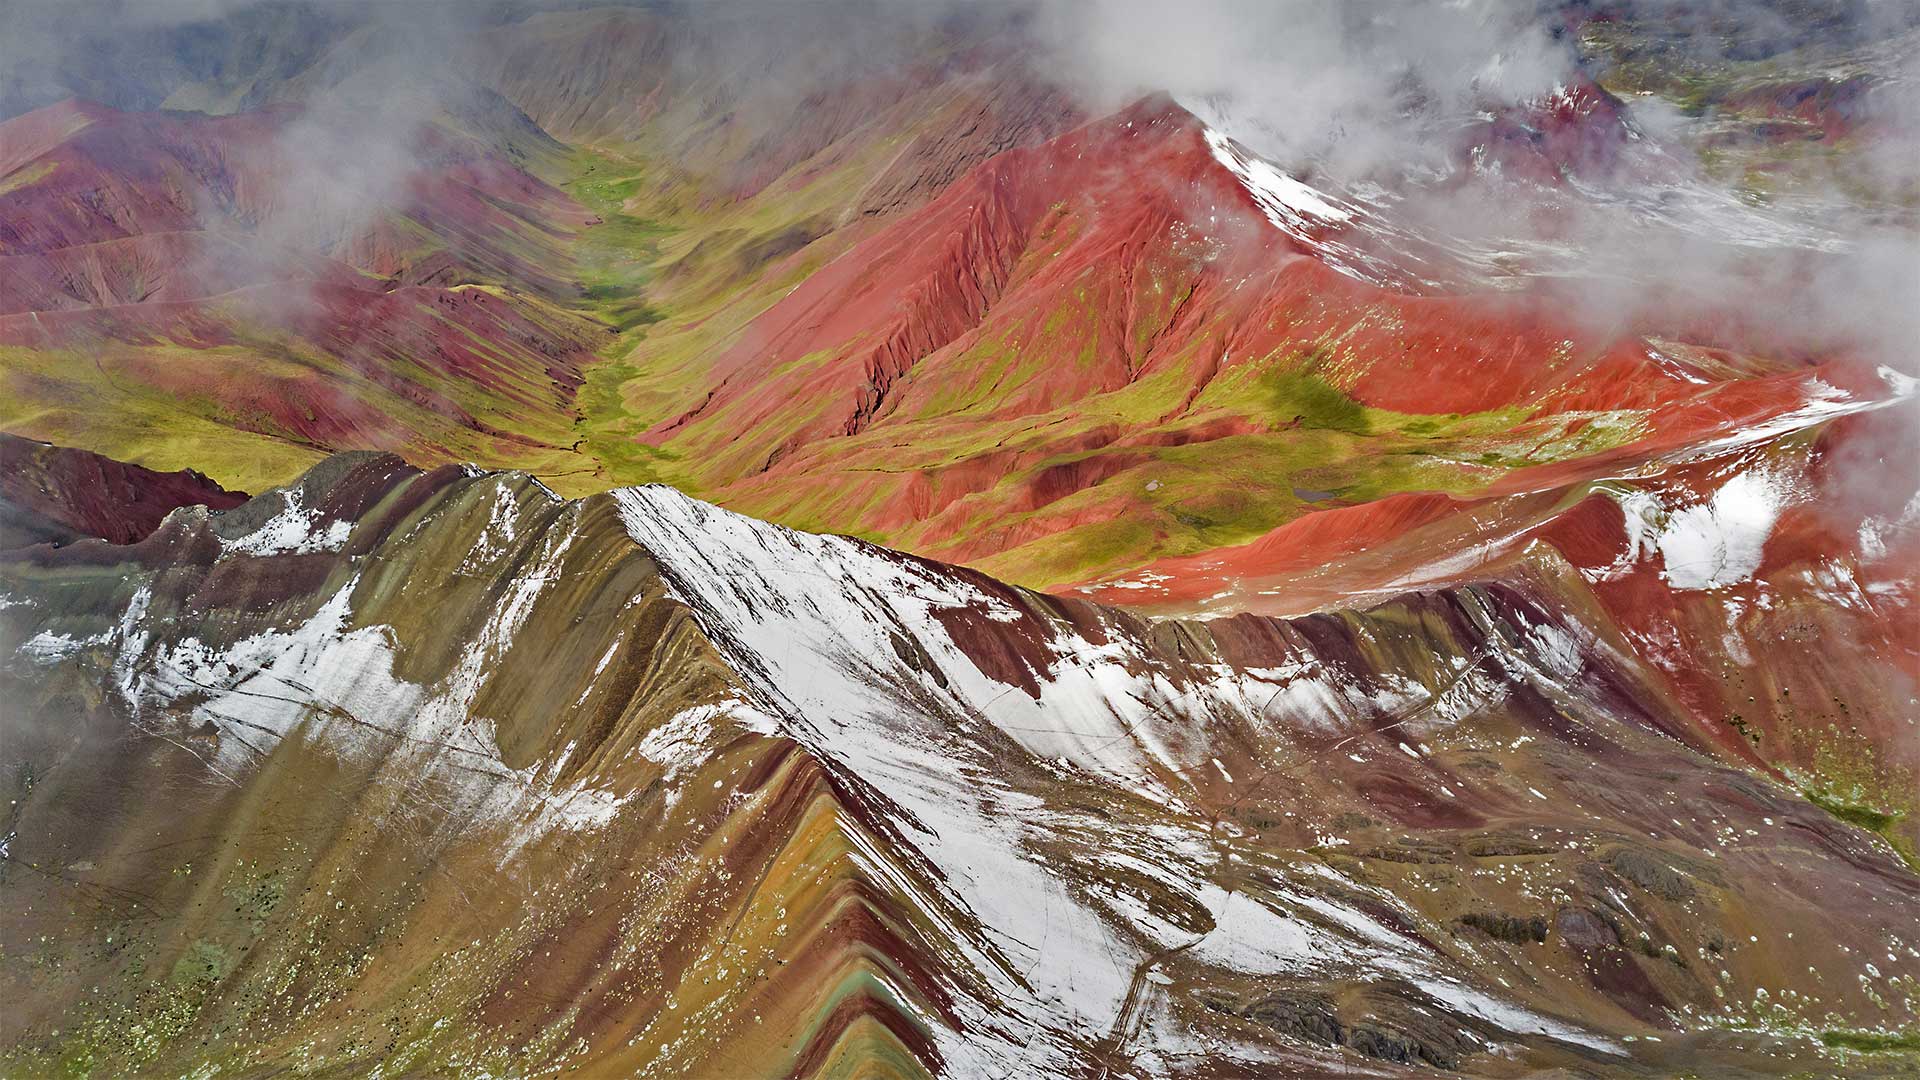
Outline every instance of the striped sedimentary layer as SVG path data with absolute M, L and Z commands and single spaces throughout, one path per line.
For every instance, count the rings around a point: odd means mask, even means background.
M 1149 620 L 851 541 L 784 530 L 651 486 L 566 502 L 528 478 L 348 454 L 228 512 L 180 509 L 138 544 L 22 548 L 0 560 L 0 743 L 11 788 L 0 876 L 0 969 L 9 1070 L 87 1072 L 529 1073 L 568 1066 L 617 1075 L 1229 1075 L 1283 1069 L 1383 1074 L 1435 1066 L 1487 1074 L 1562 1067 L 1605 1073 L 1682 1066 L 1849 1068 L 1795 1033 L 1911 1024 L 1919 883 L 1886 846 L 1696 740 L 1680 706 L 1606 627 L 1581 575 L 1547 551 L 1490 581 L 1407 595 L 1370 609 L 1287 619 Z

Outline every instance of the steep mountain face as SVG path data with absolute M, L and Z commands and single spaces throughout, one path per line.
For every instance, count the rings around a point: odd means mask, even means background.
M 1752 1075 L 1873 1068 L 1790 1032 L 1909 1023 L 1919 883 L 1889 848 L 1702 739 L 1688 707 L 1610 624 L 1581 563 L 1538 545 L 1500 574 L 1307 617 L 1153 621 L 863 544 L 755 522 L 655 485 L 565 502 L 528 477 L 346 454 L 231 511 L 179 510 L 137 544 L 23 548 L 1 561 L 0 723 L 14 765 L 0 886 L 0 974 L 16 1007 L 0 1019 L 13 1070 L 411 1072 L 979 1075 L 1231 1075 L 1294 1072 L 1643 1075 L 1646 1071 Z
M 174 510 L 187 506 L 204 506 L 214 510 L 228 510 L 248 500 L 245 493 L 228 491 L 202 474 L 188 470 L 165 475 L 88 452 L 44 444 L 0 433 L 0 548 L 15 549 L 47 542 L 59 546 L 84 538 L 99 538 L 115 544 L 130 544 L 147 536 Z
M 714 350 L 688 355 L 673 327 L 661 328 L 631 350 L 625 393 L 663 419 L 636 436 L 659 450 L 656 474 L 763 517 L 850 530 L 1041 585 L 1067 584 L 1139 562 L 1143 552 L 1209 550 L 1308 514 L 1326 500 L 1362 502 L 1408 490 L 1476 495 L 1517 467 L 1591 460 L 1637 445 L 1648 451 L 1732 419 L 1763 424 L 1804 404 L 1805 361 L 1719 348 L 1711 330 L 1663 348 L 1641 320 L 1599 329 L 1560 294 L 1430 291 L 1374 279 L 1376 226 L 1369 210 L 1317 193 L 1163 98 L 989 160 L 920 211 L 904 215 L 812 273 Z M 1594 91 L 1557 109 L 1598 108 Z M 1829 366 L 1845 357 L 1831 349 L 1811 356 Z
M 317 131 L 303 110 L 284 108 L 230 117 L 126 113 L 70 102 L 0 124 L 9 173 L 0 193 L 0 349 L 6 350 L 7 422 L 16 431 L 62 441 L 84 430 L 88 444 L 164 466 L 199 465 L 247 483 L 271 482 L 339 445 L 404 446 L 443 456 L 504 445 L 526 453 L 566 442 L 574 387 L 603 330 L 541 297 L 563 287 L 547 268 L 562 260 L 560 240 L 589 217 L 575 202 L 475 140 L 428 125 L 414 144 L 437 164 L 392 180 L 396 186 L 348 210 L 289 199 Z M 484 280 L 513 282 L 509 289 L 476 284 Z

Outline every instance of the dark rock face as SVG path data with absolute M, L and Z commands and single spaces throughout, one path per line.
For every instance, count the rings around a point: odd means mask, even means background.
M 1244 1004 L 1221 998 L 1205 998 L 1209 1008 L 1245 1017 L 1290 1038 L 1325 1046 L 1343 1045 L 1347 1034 L 1331 999 L 1323 995 L 1303 992 L 1277 992 L 1262 996 Z
M 1414 1037 L 1396 1030 L 1368 1025 L 1356 1028 L 1351 1034 L 1349 1046 L 1365 1056 L 1402 1064 L 1426 1064 L 1445 1069 L 1455 1068 L 1456 1059 L 1445 1050 L 1424 1044 Z
M 1247 1019 L 1292 1040 L 1318 1046 L 1343 1048 L 1363 1057 L 1401 1065 L 1424 1066 L 1450 1070 L 1458 1068 L 1463 1059 L 1483 1048 L 1487 1024 L 1434 1003 L 1408 985 L 1389 980 L 1358 993 L 1339 994 L 1336 989 L 1293 989 L 1268 992 L 1243 1001 L 1219 994 L 1206 995 L 1201 999 L 1211 1010 Z
M 1622 847 L 1613 850 L 1606 855 L 1606 863 L 1617 874 L 1645 890 L 1670 901 L 1683 901 L 1691 898 L 1697 893 L 1691 878 L 1659 854 L 1641 849 Z
M 1499 940 L 1516 944 L 1543 943 L 1547 939 L 1548 928 L 1547 919 L 1538 915 L 1524 917 L 1502 913 L 1471 912 L 1457 920 L 1465 926 L 1471 927 Z
M 99 538 L 113 544 L 131 544 L 148 536 L 168 514 L 184 506 L 203 505 L 212 510 L 227 510 L 246 502 L 247 494 L 227 490 L 197 471 L 157 472 L 82 450 L 59 447 L 0 433 L 0 550 L 44 543 L 62 545 L 84 538 Z
M 1620 941 L 1619 929 L 1613 922 L 1594 912 L 1576 908 L 1567 908 L 1558 913 L 1555 920 L 1555 928 L 1562 939 L 1570 945 L 1579 948 L 1594 948 L 1619 945 Z

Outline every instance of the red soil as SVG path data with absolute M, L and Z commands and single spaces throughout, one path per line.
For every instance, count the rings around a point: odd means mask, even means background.
M 361 378 L 432 414 L 484 434 L 524 442 L 505 430 L 518 416 L 564 416 L 599 337 L 592 325 L 522 300 L 514 288 L 552 295 L 571 294 L 563 243 L 589 216 L 571 199 L 472 138 L 427 124 L 415 138 L 416 166 L 391 207 L 370 208 L 359 230 L 294 243 L 307 208 L 276 204 L 296 108 L 277 108 L 225 118 L 170 113 L 130 114 L 72 101 L 0 124 L 0 162 L 12 163 L 12 188 L 0 181 L 0 344 L 117 354 L 151 386 L 215 403 L 235 424 L 324 447 L 437 447 L 352 381 Z M 317 363 L 296 376 L 269 376 L 232 365 L 230 378 L 181 374 L 124 347 L 209 348 L 237 344 Z M 500 294 L 457 287 L 475 279 L 509 284 Z
M 117 544 L 130 544 L 145 538 L 176 508 L 196 504 L 219 510 L 237 506 L 249 497 L 244 493 L 229 491 L 203 475 L 190 470 L 168 473 L 157 472 L 84 451 L 53 446 L 0 433 L 0 541 L 10 546 L 49 541 L 58 544 L 89 536 Z
M 1556 586 L 1584 624 L 1619 640 L 1665 677 L 1667 689 L 1696 721 L 1696 736 L 1746 760 L 1810 764 L 1814 733 L 1863 739 L 1889 768 L 1920 769 L 1920 747 L 1910 736 L 1911 699 L 1920 689 L 1920 601 L 1910 571 L 1920 560 L 1920 450 L 1907 403 L 1833 420 L 1815 432 L 1659 464 L 1651 457 L 1744 429 L 1789 405 L 1788 388 L 1811 393 L 1812 379 L 1784 376 L 1729 387 L 1725 395 L 1748 400 L 1688 429 L 1682 424 L 1624 453 L 1512 474 L 1490 495 L 1471 500 L 1412 494 L 1308 515 L 1248 545 L 1158 563 L 1126 578 L 1149 581 L 1149 587 L 1094 586 L 1074 594 L 1161 611 L 1211 610 L 1287 614 L 1325 605 L 1346 606 L 1415 589 L 1504 578 L 1536 543 L 1558 552 L 1580 575 Z M 1670 508 L 1702 505 L 1732 478 L 1755 467 L 1784 478 L 1793 494 L 1765 537 L 1755 572 L 1716 588 L 1679 588 L 1663 574 L 1664 558 L 1642 541 L 1637 557 L 1620 502 L 1606 494 L 1585 492 L 1592 479 L 1620 475 Z M 1820 371 L 1827 381 L 1846 382 L 1844 365 Z
M 726 484 L 759 474 L 800 475 L 819 465 L 836 438 L 895 422 L 961 412 L 971 421 L 1047 413 L 1169 370 L 1192 388 L 1189 403 L 1221 372 L 1249 363 L 1331 367 L 1337 386 L 1367 405 L 1418 413 L 1469 412 L 1527 402 L 1550 411 L 1608 408 L 1665 408 L 1698 396 L 1701 388 L 1656 363 L 1629 330 L 1600 334 L 1568 321 L 1562 304 L 1547 296 L 1411 295 L 1350 278 L 1310 256 L 1266 223 L 1237 179 L 1213 159 L 1197 119 L 1166 100 L 1150 100 L 1037 147 L 1013 149 L 986 162 L 919 211 L 896 220 L 817 272 L 759 317 L 716 359 L 681 411 L 647 433 L 650 443 L 727 444 L 711 479 Z M 886 519 L 929 513 L 1006 475 L 998 463 L 974 459 L 880 497 Z M 1011 355 L 1010 373 L 981 396 L 980 367 Z

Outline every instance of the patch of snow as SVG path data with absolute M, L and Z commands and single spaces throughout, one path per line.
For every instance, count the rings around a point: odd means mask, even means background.
M 489 521 L 458 570 L 464 573 L 476 572 L 511 548 L 517 536 L 515 501 L 507 477 L 496 477 L 490 496 Z
M 1137 576 L 1103 583 L 1089 588 L 1083 591 L 1094 591 L 1098 588 L 1110 588 L 1136 590 L 1143 589 L 1155 589 L 1161 591 L 1166 591 L 1161 583 L 1171 579 L 1170 576 L 1149 570 L 1141 572 Z
M 1860 525 L 1857 536 L 1861 558 L 1870 563 L 1877 562 L 1886 558 L 1890 549 L 1890 541 L 1899 533 L 1920 529 L 1920 493 L 1916 493 L 1901 510 L 1899 514 L 1891 517 L 1869 517 Z
M 1542 623 L 1529 628 L 1528 637 L 1532 654 L 1550 673 L 1563 679 L 1570 679 L 1578 675 L 1585 667 L 1584 651 L 1580 642 L 1569 631 L 1555 625 Z
M 1209 882 L 1192 897 L 1205 906 L 1215 921 L 1215 928 L 1188 951 L 1196 958 L 1236 972 L 1264 975 L 1299 972 L 1335 949 L 1336 943 L 1308 922 L 1283 914 L 1243 893 L 1230 893 Z
M 1677 462 L 1700 461 L 1771 441 L 1782 435 L 1814 426 L 1845 416 L 1874 411 L 1895 405 L 1914 396 L 1916 381 L 1883 367 L 1878 372 L 1889 391 L 1883 396 L 1858 396 L 1815 377 L 1806 383 L 1807 396 L 1799 406 L 1782 412 L 1762 422 L 1742 427 L 1716 439 L 1704 442 L 1672 457 Z
M 67 634 L 56 634 L 50 631 L 42 631 L 18 646 L 15 654 L 35 664 L 48 665 L 56 664 L 91 644 L 106 640 L 102 637 L 79 639 Z
M 223 542 L 226 550 L 261 556 L 286 553 L 306 554 L 338 551 L 346 544 L 352 525 L 345 521 L 334 521 L 322 529 L 317 526 L 317 511 L 303 507 L 300 488 L 291 487 L 278 491 L 282 507 L 278 513 L 247 535 Z
M 1711 381 L 1696 374 L 1677 359 L 1651 345 L 1647 345 L 1646 350 L 1647 354 L 1663 372 L 1690 383 L 1701 385 L 1708 385 Z
M 1791 487 L 1777 474 L 1753 467 L 1724 482 L 1706 502 L 1672 511 L 1656 541 L 1664 563 L 1663 578 L 1676 590 L 1720 589 L 1749 579 L 1761 566 L 1764 546 L 1781 514 L 1793 498 Z
M 1352 219 L 1353 212 L 1334 204 L 1329 198 L 1263 159 L 1243 152 L 1224 134 L 1209 128 L 1204 133 L 1205 140 L 1216 160 L 1238 177 L 1275 226 L 1289 231 L 1307 226 L 1344 223 Z
M 684 710 L 649 732 L 633 749 L 636 754 L 654 763 L 668 767 L 671 772 L 696 766 L 704 757 L 705 744 L 713 735 L 712 721 L 730 711 L 731 703 L 696 705 Z
M 1483 992 L 1451 979 L 1439 977 L 1417 977 L 1412 980 L 1421 989 L 1447 1005 L 1509 1031 L 1537 1034 L 1608 1053 L 1620 1052 L 1612 1041 L 1543 1017 L 1529 1011 L 1501 1001 Z
M 1661 577 L 1672 588 L 1683 591 L 1721 589 L 1747 581 L 1760 569 L 1766 544 L 1783 511 L 1805 499 L 1799 483 L 1787 472 L 1764 465 L 1751 465 L 1727 478 L 1704 500 L 1685 505 L 1671 505 L 1652 492 L 1611 481 L 1597 486 L 1596 491 L 1613 499 L 1623 514 L 1626 546 L 1611 566 L 1581 571 L 1590 581 L 1614 580 L 1630 572 L 1635 564 L 1657 553 L 1662 562 Z
M 1855 576 L 1851 567 L 1841 562 L 1829 560 L 1809 571 L 1807 575 L 1816 596 L 1822 601 L 1837 607 L 1855 610 L 1872 610 L 1872 605 Z

